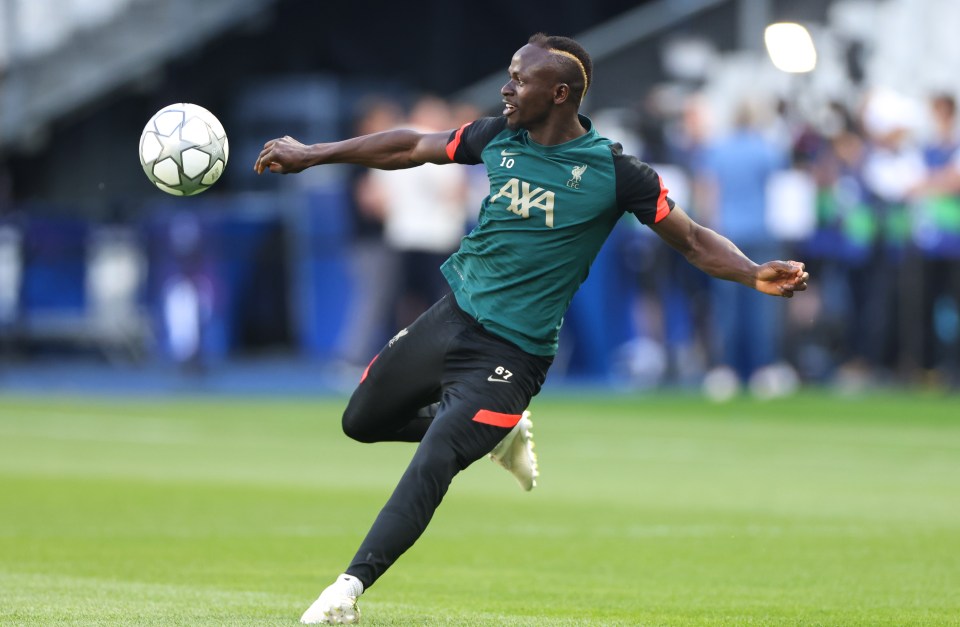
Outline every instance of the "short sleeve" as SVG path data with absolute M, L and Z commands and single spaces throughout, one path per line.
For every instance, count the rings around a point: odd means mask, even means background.
M 621 144 L 611 144 L 611 151 L 613 155 L 616 184 L 616 198 L 618 206 L 622 211 L 634 214 L 641 223 L 648 225 L 657 223 L 667 216 L 674 207 L 674 201 L 668 197 L 668 191 L 661 178 L 653 168 L 635 157 L 623 154 Z
M 483 148 L 495 137 L 506 128 L 506 117 L 496 117 L 484 118 L 465 124 L 450 135 L 446 149 L 447 156 L 454 162 L 467 165 L 478 164 L 482 162 L 481 155 Z

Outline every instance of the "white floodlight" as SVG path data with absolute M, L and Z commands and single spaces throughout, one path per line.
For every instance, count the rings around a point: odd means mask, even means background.
M 771 24 L 765 28 L 764 39 L 767 51 L 775 67 L 782 71 L 790 73 L 806 73 L 811 71 L 816 67 L 817 56 L 815 46 L 808 30 L 800 24 L 783 22 Z

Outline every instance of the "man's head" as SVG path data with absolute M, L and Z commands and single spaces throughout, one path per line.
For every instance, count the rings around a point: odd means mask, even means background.
M 546 50 L 551 53 L 553 62 L 558 65 L 559 73 L 562 79 L 571 89 L 573 98 L 579 107 L 592 81 L 593 66 L 591 57 L 581 45 L 571 38 L 560 36 L 550 36 L 543 33 L 537 33 L 528 39 L 528 44 L 534 45 Z
M 501 90 L 506 106 L 504 110 L 510 128 L 531 128 L 543 123 L 558 110 L 566 109 L 570 113 L 576 112 L 592 80 L 592 62 L 588 53 L 575 41 L 567 37 L 551 36 L 540 33 L 531 36 L 528 44 L 518 50 L 511 61 L 508 71 L 510 78 Z

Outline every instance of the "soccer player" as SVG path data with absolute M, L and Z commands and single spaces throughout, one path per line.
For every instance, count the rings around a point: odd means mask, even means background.
M 255 172 L 293 173 L 326 163 L 351 163 L 379 169 L 411 168 L 426 163 L 485 164 L 491 192 L 481 205 L 479 222 L 441 269 L 452 290 L 410 326 L 398 333 L 369 365 L 345 410 L 342 427 L 347 435 L 362 442 L 391 441 L 420 442 L 414 456 L 346 571 L 327 587 L 300 619 L 305 624 L 359 622 L 357 600 L 422 534 L 456 474 L 491 451 L 529 489 L 536 474 L 525 407 L 539 391 L 555 353 L 563 315 L 605 239 L 625 211 L 633 214 L 697 267 L 715 277 L 737 282 L 764 293 L 787 298 L 806 288 L 808 277 L 803 264 L 791 261 L 752 262 L 728 239 L 692 221 L 668 196 L 660 176 L 646 164 L 622 153 L 621 146 L 601 136 L 578 108 L 591 83 L 592 63 L 588 54 L 574 39 L 536 34 L 512 57 L 501 93 L 504 105 L 502 116 L 479 119 L 450 132 L 430 133 L 396 130 L 329 143 L 305 145 L 288 136 L 267 142 L 255 164 Z

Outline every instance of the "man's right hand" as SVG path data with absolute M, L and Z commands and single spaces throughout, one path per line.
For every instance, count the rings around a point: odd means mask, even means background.
M 298 173 L 312 165 L 309 159 L 309 147 L 290 136 L 283 137 L 267 141 L 254 166 L 254 170 L 260 175 L 265 169 L 275 173 Z

